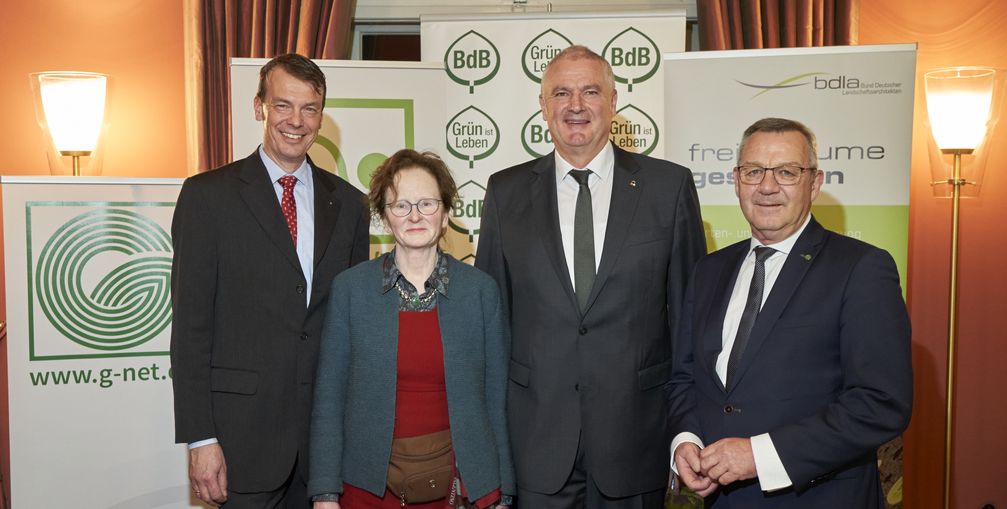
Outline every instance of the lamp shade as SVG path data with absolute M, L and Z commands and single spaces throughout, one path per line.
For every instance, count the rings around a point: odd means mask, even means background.
M 930 71 L 925 74 L 925 91 L 929 121 L 935 142 L 941 150 L 974 150 L 982 141 L 986 133 L 992 103 L 996 72 L 993 68 L 971 67 L 956 67 Z
M 44 72 L 32 74 L 32 78 L 37 82 L 45 123 L 57 150 L 61 152 L 84 152 L 89 153 L 95 150 L 104 120 L 107 79 L 105 74 L 78 72 Z

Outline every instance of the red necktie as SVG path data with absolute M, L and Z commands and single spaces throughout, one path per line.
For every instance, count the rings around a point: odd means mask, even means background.
M 294 196 L 294 188 L 297 182 L 297 178 L 291 175 L 280 177 L 279 182 L 283 188 L 283 192 L 281 200 L 281 209 L 287 224 L 292 239 L 295 246 L 297 245 L 297 217 L 296 204 Z

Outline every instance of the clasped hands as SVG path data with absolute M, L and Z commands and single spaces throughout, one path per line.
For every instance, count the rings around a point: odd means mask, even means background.
M 719 487 L 736 481 L 754 478 L 757 474 L 750 438 L 724 438 L 702 449 L 694 443 L 686 442 L 679 445 L 674 452 L 675 463 L 680 479 L 690 490 L 704 498 L 712 493 Z

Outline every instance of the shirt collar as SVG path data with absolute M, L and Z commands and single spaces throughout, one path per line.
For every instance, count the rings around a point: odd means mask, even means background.
M 307 186 L 311 186 L 312 182 L 311 178 L 311 169 L 306 157 L 299 167 L 292 173 L 288 173 L 278 166 L 265 152 L 261 144 L 257 150 L 270 178 L 270 182 L 275 183 L 282 177 L 288 175 L 292 175 L 296 177 L 299 182 L 303 183 Z
M 775 250 L 782 253 L 786 256 L 791 252 L 798 239 L 810 222 L 811 218 L 811 214 L 809 213 L 802 226 L 794 233 L 783 240 L 774 244 L 767 246 L 756 240 L 754 236 L 751 238 L 750 251 L 751 252 L 757 247 L 763 246 L 770 247 Z
M 603 148 L 589 163 L 585 168 L 577 168 L 573 166 L 562 157 L 558 151 L 554 151 L 557 186 L 564 179 L 568 177 L 569 171 L 575 169 L 589 169 L 603 181 L 609 178 L 614 167 L 614 150 L 610 141 Z
M 417 293 L 421 294 L 425 293 L 428 289 L 432 288 L 442 295 L 448 297 L 448 287 L 450 278 L 448 272 L 448 262 L 447 257 L 439 248 L 437 251 L 437 260 L 433 271 L 426 281 L 423 289 L 416 289 Z M 398 282 L 400 278 L 405 279 L 395 262 L 394 249 L 390 252 L 385 254 L 382 263 L 383 280 L 382 283 L 382 294 L 390 291 Z M 412 286 L 408 281 L 404 281 L 407 285 Z

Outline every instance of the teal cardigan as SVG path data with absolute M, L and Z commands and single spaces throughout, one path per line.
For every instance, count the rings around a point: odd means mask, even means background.
M 382 256 L 342 272 L 333 280 L 320 348 L 310 432 L 310 466 L 308 496 L 342 492 L 344 482 L 381 496 L 384 492 L 393 434 L 397 369 L 399 294 L 393 290 L 382 292 Z M 510 338 L 496 282 L 483 272 L 449 257 L 447 295 L 438 294 L 437 311 L 442 337 L 449 421 L 456 461 L 469 498 L 475 501 L 499 487 L 504 495 L 515 495 L 515 482 L 505 414 L 508 360 L 510 356 Z

